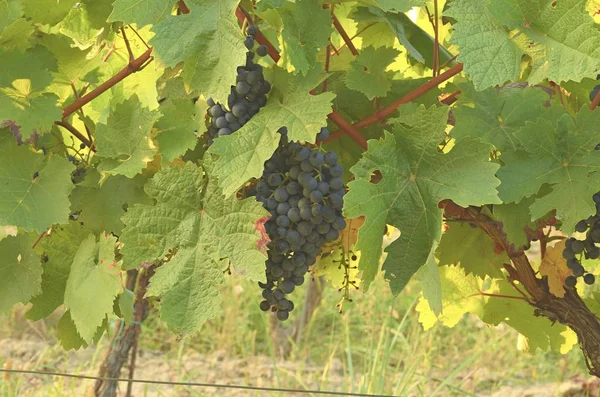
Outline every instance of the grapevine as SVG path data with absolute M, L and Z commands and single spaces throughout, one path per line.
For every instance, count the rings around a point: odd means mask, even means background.
M 256 308 L 281 321 L 297 317 L 292 295 L 310 274 L 328 277 L 344 301 L 361 302 L 360 293 L 380 286 L 374 280 L 383 279 L 386 293 L 401 297 L 406 287 L 420 291 L 417 313 L 424 328 L 456 325 L 467 312 L 493 327 L 503 322 L 517 330 L 531 349 L 567 351 L 579 344 L 591 375 L 600 376 L 600 315 L 594 291 L 600 256 L 600 84 L 600 21 L 583 0 L 476 1 L 360 1 L 341 4 L 319 0 L 276 1 L 192 0 L 141 2 L 118 0 L 101 3 L 9 0 L 0 10 L 0 214 L 0 249 L 0 313 L 26 303 L 28 318 L 36 322 L 58 312 L 60 343 L 67 349 L 81 349 L 98 342 L 130 309 L 155 308 L 168 327 L 179 336 L 194 334 L 222 312 L 221 305 L 233 297 L 223 284 L 226 277 L 243 277 L 260 286 L 255 292 Z M 132 275 L 152 265 L 136 292 Z M 383 240 L 385 230 L 399 231 L 397 240 Z M 351 220 L 360 220 L 360 227 L 351 229 Z

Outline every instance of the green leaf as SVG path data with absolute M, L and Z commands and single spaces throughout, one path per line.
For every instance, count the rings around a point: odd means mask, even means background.
M 64 158 L 51 154 L 47 156 L 33 152 L 29 146 L 25 145 L 18 146 L 15 137 L 0 130 L 0 184 L 2 192 L 2 199 L 0 203 L 0 224 L 9 225 L 15 225 L 27 231 L 36 231 L 40 233 L 55 223 L 67 223 L 69 212 L 68 196 L 73 188 L 70 175 L 75 167 Z
M 33 234 L 19 234 L 16 236 L 9 236 L 0 241 L 0 313 L 6 312 L 16 303 L 27 303 L 33 296 L 39 292 L 42 279 L 42 268 L 39 255 L 35 253 L 32 247 L 36 238 Z
M 117 106 L 115 111 L 110 113 L 106 124 L 97 124 L 96 129 L 97 156 L 104 158 L 99 167 L 100 171 L 113 175 L 118 174 L 131 178 L 142 171 L 146 166 L 148 162 L 152 161 L 157 149 L 151 138 L 152 126 L 161 116 L 160 111 L 153 111 L 143 107 L 137 96 L 133 95 L 129 100 Z
M 2 67 L 0 71 L 0 120 L 11 120 L 21 127 L 20 132 L 23 138 L 27 139 L 35 133 L 40 135 L 49 131 L 56 120 L 61 120 L 61 110 L 57 105 L 58 96 L 44 92 L 52 80 L 51 71 L 56 71 L 56 63 L 47 49 L 37 46 L 24 52 L 0 49 L 0 56 L 2 60 Z
M 108 19 L 109 22 L 121 21 L 125 24 L 135 23 L 139 27 L 146 25 L 155 24 L 169 16 L 171 10 L 176 2 L 175 0 L 148 0 L 144 1 L 136 0 L 116 0 L 113 4 L 113 10 Z
M 499 284 L 499 289 L 496 293 L 500 297 L 491 297 L 487 302 L 483 310 L 482 321 L 495 326 L 503 322 L 516 330 L 527 339 L 528 351 L 535 351 L 536 349 L 562 351 L 564 348 L 567 351 L 577 343 L 577 339 L 573 332 L 564 325 L 557 322 L 552 322 L 548 319 L 540 316 L 535 316 L 535 308 L 522 299 L 517 299 L 505 298 L 505 296 L 511 296 L 517 298 L 523 297 L 507 283 L 504 282 Z
M 194 105 L 190 99 L 186 98 L 179 98 L 175 99 L 168 99 L 161 105 L 160 110 L 163 115 L 154 127 L 158 130 L 158 134 L 155 139 L 158 144 L 160 153 L 164 161 L 168 162 L 184 154 L 188 150 L 193 149 L 198 141 L 198 137 L 202 135 L 206 130 L 206 125 L 204 119 L 206 110 Z
M 452 131 L 452 136 L 458 140 L 463 138 L 476 136 L 493 145 L 501 152 L 509 150 L 516 150 L 520 146 L 515 134 L 527 121 L 535 121 L 545 113 L 544 103 L 548 98 L 548 94 L 536 87 L 514 88 L 506 87 L 498 91 L 494 89 L 489 89 L 479 92 L 475 91 L 473 85 L 469 83 L 457 85 L 461 92 L 459 99 L 453 110 L 456 121 L 455 127 Z
M 138 204 L 129 209 L 123 219 L 126 226 L 119 240 L 125 244 L 122 250 L 126 269 L 134 268 L 142 264 L 162 258 L 170 252 L 176 252 L 170 261 L 159 267 L 151 282 L 149 293 L 154 296 L 161 296 L 161 316 L 174 331 L 188 333 L 198 329 L 204 321 L 218 314 L 221 300 L 218 287 L 223 281 L 223 271 L 230 265 L 234 272 L 242 274 L 253 280 L 263 280 L 265 253 L 260 251 L 256 243 L 262 238 L 255 228 L 255 222 L 268 213 L 252 198 L 240 200 L 234 197 L 224 198 L 208 165 L 203 169 L 189 162 L 183 167 L 165 167 L 148 182 L 145 188 L 147 194 L 156 200 L 156 204 L 152 206 Z
M 442 210 L 437 206 L 441 200 L 450 199 L 462 206 L 498 203 L 496 188 L 500 182 L 494 176 L 498 166 L 488 161 L 490 146 L 474 139 L 459 141 L 448 154 L 438 151 L 438 144 L 444 140 L 449 108 L 427 108 L 423 106 L 407 105 L 400 108 L 400 117 L 391 121 L 393 134 L 386 132 L 384 139 L 370 140 L 368 150 L 363 157 L 351 170 L 356 179 L 348 184 L 350 190 L 345 199 L 345 216 L 352 218 L 365 215 L 367 220 L 360 229 L 357 248 L 362 253 L 359 268 L 363 273 L 362 279 L 368 285 L 374 278 L 378 270 L 382 247 L 381 233 L 387 223 L 401 230 L 401 236 L 387 248 L 388 255 L 383 265 L 393 293 L 399 293 L 411 277 L 426 261 L 432 247 L 441 237 Z M 383 176 L 379 183 L 370 183 L 371 177 L 377 169 Z
M 532 221 L 529 207 L 534 202 L 534 198 L 526 198 L 517 203 L 513 203 L 498 205 L 494 205 L 493 210 L 493 214 L 496 219 L 502 223 L 502 229 L 506 235 L 508 241 L 518 247 L 524 247 L 528 242 L 526 230 L 536 231 L 536 223 Z
M 421 282 L 422 293 L 423 297 L 427 302 L 431 311 L 437 316 L 441 314 L 443 307 L 442 287 L 437 263 L 434 254 L 438 244 L 434 244 L 424 265 L 416 272 L 416 276 Z
M 150 42 L 153 47 L 158 63 L 164 67 L 172 67 L 184 61 L 182 75 L 189 91 L 197 90 L 206 97 L 213 97 L 215 101 L 225 103 L 232 83 L 236 81 L 236 65 L 242 63 L 245 58 L 246 50 L 243 44 L 243 37 L 234 13 L 239 0 L 195 0 L 187 4 L 190 9 L 190 13 L 176 16 L 169 15 L 151 28 L 155 35 Z
M 23 11 L 22 7 L 21 0 L 6 0 L 1 2 L 0 3 L 0 32 L 23 15 Z
M 281 32 L 280 45 L 282 49 L 282 61 L 284 65 L 290 64 L 296 71 L 306 75 L 316 64 L 315 60 L 320 50 L 328 45 L 328 39 L 333 30 L 331 26 L 331 18 L 329 10 L 323 8 L 320 0 L 298 0 L 295 2 L 288 2 L 282 8 L 278 9 L 283 23 L 283 28 Z
M 406 14 L 402 13 L 385 12 L 379 9 L 372 7 L 358 7 L 356 11 L 351 15 L 359 24 L 359 31 L 365 29 L 360 35 L 363 39 L 362 48 L 371 45 L 375 47 L 386 46 L 391 46 L 395 43 L 393 39 L 387 44 L 391 32 L 391 37 L 395 36 L 398 40 L 406 49 L 408 53 L 413 59 L 426 65 L 431 65 L 433 61 L 433 55 L 434 39 L 418 25 L 411 20 Z M 442 45 L 439 45 L 440 63 L 443 64 L 454 56 L 448 52 Z
M 39 244 L 41 250 L 47 258 L 47 262 L 43 263 L 43 272 L 41 284 L 41 292 L 31 299 L 32 307 L 26 314 L 27 318 L 33 321 L 39 320 L 48 316 L 64 302 L 64 295 L 67 281 L 73 260 L 78 249 L 85 237 L 89 234 L 89 230 L 83 227 L 77 222 L 70 222 L 66 225 L 54 228 L 49 236 L 44 236 Z
M 48 25 L 54 25 L 61 21 L 77 3 L 77 0 L 22 0 L 24 12 L 26 16 L 32 18 L 33 22 Z
M 119 295 L 119 299 L 118 301 L 119 305 L 119 309 L 124 320 L 126 324 L 130 324 L 134 317 L 134 307 L 135 297 L 134 292 L 128 289 L 124 289 L 123 293 Z
M 526 153 L 520 152 L 513 155 L 502 157 L 505 164 L 497 173 L 503 184 L 499 187 L 500 195 L 504 202 L 518 202 L 522 199 L 536 193 L 545 184 L 551 185 L 551 191 L 534 202 L 530 207 L 532 220 L 543 217 L 549 212 L 556 208 L 556 214 L 563 224 L 562 230 L 567 234 L 571 234 L 577 222 L 597 213 L 591 197 L 597 192 L 600 185 L 600 152 L 593 149 L 598 143 L 597 127 L 600 123 L 600 114 L 584 107 L 574 119 L 571 115 L 553 111 L 557 120 L 540 119 L 535 123 L 527 123 L 516 135 Z
M 443 234 L 436 253 L 440 265 L 460 265 L 465 271 L 467 275 L 473 274 L 482 278 L 489 276 L 496 278 L 502 278 L 503 275 L 501 270 L 503 262 L 509 262 L 509 258 L 504 254 L 500 255 L 495 253 L 493 240 L 481 229 L 464 223 L 451 223 L 447 231 Z
M 87 229 L 96 234 L 104 231 L 119 235 L 124 225 L 121 220 L 127 208 L 137 203 L 148 204 L 152 203 L 143 190 L 143 186 L 146 180 L 143 176 L 137 175 L 132 179 L 119 175 L 111 176 L 100 185 L 100 175 L 92 169 L 86 177 L 85 183 L 76 187 L 70 195 L 71 209 L 74 213 L 79 212 L 78 221 L 84 223 Z
M 375 6 L 379 8 L 384 11 L 398 12 L 399 13 L 408 11 L 414 7 L 420 7 L 425 5 L 425 0 L 360 0 L 360 2 L 369 5 Z
M 34 30 L 32 23 L 22 18 L 16 20 L 5 28 L 0 31 L 0 47 L 6 50 L 11 50 L 15 49 L 23 51 L 32 46 L 29 40 Z
M 558 83 L 571 80 L 580 82 L 584 77 L 595 78 L 600 68 L 600 47 L 595 44 L 600 40 L 600 32 L 594 24 L 592 17 L 586 11 L 586 0 L 566 0 L 554 2 L 554 0 L 528 1 L 507 0 L 497 1 L 464 0 L 453 2 L 446 15 L 455 18 L 454 33 L 451 41 L 459 47 L 460 53 L 458 60 L 464 63 L 466 73 L 471 76 L 475 86 L 478 90 L 519 78 L 521 59 L 525 54 L 531 58 L 532 69 L 528 79 L 530 83 L 535 84 L 547 79 Z
M 346 76 L 346 83 L 349 88 L 364 93 L 370 101 L 376 97 L 385 96 L 391 88 L 391 78 L 395 72 L 386 72 L 386 68 L 393 62 L 400 52 L 394 48 L 381 47 L 377 49 L 372 47 L 362 48 L 359 54 L 351 64 Z
M 416 307 L 416 310 L 419 314 L 419 321 L 423 326 L 425 330 L 432 328 L 438 321 L 447 327 L 453 328 L 463 317 L 467 313 L 471 313 L 481 315 L 484 307 L 486 303 L 490 298 L 479 293 L 481 291 L 488 293 L 493 292 L 496 287 L 488 280 L 484 281 L 473 275 L 466 275 L 464 271 L 461 267 L 453 266 L 442 266 L 438 268 L 441 282 L 441 294 L 443 307 L 443 311 L 437 314 L 433 311 L 428 300 L 422 297 Z
M 101 235 L 98 242 L 92 233 L 83 240 L 74 257 L 66 285 L 64 300 L 65 307 L 69 310 L 73 321 L 81 338 L 88 343 L 92 341 L 94 336 L 108 314 L 112 312 L 113 302 L 121 288 L 120 278 L 119 274 L 121 270 L 119 264 L 115 262 L 115 251 L 116 237 L 105 235 Z
M 287 126 L 289 139 L 304 142 L 314 142 L 316 134 L 326 125 L 327 115 L 332 112 L 331 101 L 335 95 L 328 92 L 318 95 L 310 95 L 309 91 L 318 84 L 323 77 L 318 69 L 311 70 L 307 76 L 292 75 L 279 68 L 275 68 L 272 81 L 273 85 L 281 95 L 272 92 L 266 106 L 234 134 L 217 138 L 211 147 L 210 152 L 219 156 L 215 168 L 221 186 L 225 195 L 230 196 L 251 178 L 260 176 L 264 168 L 264 162 L 270 158 L 278 145 L 280 135 L 276 132 L 283 126 Z
M 81 348 L 86 348 L 90 345 L 78 335 L 76 326 L 71 317 L 71 313 L 67 310 L 58 322 L 57 327 L 58 335 L 61 346 L 66 350 L 78 350 Z M 94 343 L 98 343 L 104 332 L 108 330 L 108 320 L 105 318 L 102 324 L 97 329 L 92 341 Z
M 68 15 L 64 18 L 60 25 L 60 32 L 65 35 L 73 39 L 76 45 L 81 48 L 88 48 L 94 45 L 103 35 L 105 36 L 111 33 L 110 26 L 105 22 L 111 11 L 111 5 L 113 0 L 84 0 L 77 3 L 77 6 L 72 8 Z

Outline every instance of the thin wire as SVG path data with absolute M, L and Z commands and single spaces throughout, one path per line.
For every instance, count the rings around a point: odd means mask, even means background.
M 290 392 L 310 394 L 314 394 L 357 397 L 394 397 L 391 395 L 372 394 L 316 390 L 302 389 L 274 388 L 251 386 L 218 384 L 191 382 L 177 382 L 154 380 L 132 379 L 121 378 L 99 377 L 87 375 L 71 374 L 67 373 L 26 370 L 12 369 L 0 369 L 0 373 L 10 373 L 38 375 L 53 376 L 91 380 L 115 381 L 120 382 L 142 383 L 149 384 L 179 386 L 187 386 L 206 387 L 232 389 L 275 392 Z

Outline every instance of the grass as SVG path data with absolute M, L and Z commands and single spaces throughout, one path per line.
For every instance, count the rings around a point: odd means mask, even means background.
M 452 329 L 438 326 L 424 333 L 413 308 L 418 297 L 417 289 L 410 285 L 399 297 L 393 299 L 383 281 L 376 282 L 368 292 L 355 294 L 353 303 L 346 303 L 344 314 L 337 311 L 338 292 L 329 286 L 325 288 L 322 304 L 316 310 L 298 343 L 292 342 L 287 360 L 281 359 L 271 337 L 268 317 L 258 309 L 260 291 L 254 284 L 232 277 L 223 288 L 224 304 L 221 316 L 205 324 L 199 332 L 180 340 L 166 329 L 154 311 L 143 327 L 140 342 L 141 355 L 136 377 L 187 381 L 242 384 L 301 389 L 315 389 L 406 396 L 471 396 L 488 395 L 503 388 L 560 382 L 587 374 L 581 353 L 577 348 L 565 355 L 548 352 L 520 353 L 517 349 L 517 333 L 507 327 L 490 327 L 468 315 Z M 109 339 L 103 339 L 97 347 L 77 352 L 65 352 L 58 346 L 54 318 L 45 322 L 30 323 L 22 319 L 23 307 L 0 319 L 0 366 L 95 374 Z M 11 376 L 0 382 L 0 396 L 81 396 L 91 382 L 74 379 Z M 224 391 L 178 386 L 137 386 L 137 395 L 169 396 L 238 395 L 263 396 L 263 393 Z M 32 341 L 45 347 L 23 357 L 3 357 L 2 341 L 19 339 L 24 345 Z M 295 294 L 296 313 L 300 312 L 303 300 L 303 290 Z M 290 320 L 283 327 L 289 327 Z

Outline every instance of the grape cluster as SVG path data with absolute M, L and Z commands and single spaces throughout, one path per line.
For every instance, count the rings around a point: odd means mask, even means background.
M 287 138 L 287 130 L 284 126 L 278 131 L 281 135 L 279 146 L 270 159 L 265 162 L 264 171 L 256 186 L 256 197 L 271 214 L 271 218 L 266 224 L 266 230 L 271 240 L 268 246 L 268 259 L 266 263 L 266 283 L 259 283 L 264 300 L 260 304 L 261 311 L 276 311 L 278 319 L 282 321 L 286 320 L 295 304 L 285 296 L 294 291 L 295 287 L 303 284 L 305 275 L 310 266 L 314 264 L 324 244 L 338 239 L 340 231 L 347 225 L 342 215 L 343 199 L 345 192 L 342 179 L 343 167 L 339 164 L 337 155 L 332 152 L 324 153 L 319 147 L 311 148 L 296 142 L 289 142 Z M 328 130 L 324 127 L 316 138 L 321 141 L 327 138 Z
M 255 36 L 258 31 L 255 25 L 250 25 L 247 30 L 247 35 L 244 44 L 248 50 L 245 65 L 237 67 L 236 85 L 231 87 L 227 107 L 223 104 L 217 103 L 210 97 L 207 101 L 209 106 L 208 113 L 210 120 L 207 137 L 207 145 L 210 146 L 216 137 L 231 134 L 240 128 L 267 103 L 266 94 L 270 91 L 271 87 L 270 83 L 264 79 L 263 70 L 261 66 L 253 61 L 256 55 L 265 56 L 268 52 L 266 46 L 260 45 L 254 52 Z
M 565 281 L 565 285 L 570 288 L 574 287 L 577 282 L 577 277 L 583 276 L 584 282 L 590 285 L 595 282 L 595 276 L 590 273 L 584 275 L 585 271 L 581 263 L 582 256 L 588 259 L 596 259 L 600 257 L 600 249 L 597 244 L 600 244 L 600 191 L 593 196 L 593 198 L 596 208 L 596 214 L 585 220 L 580 221 L 575 225 L 575 230 L 580 233 L 586 233 L 585 240 L 580 240 L 572 237 L 567 240 L 563 252 L 563 256 L 567 261 L 567 266 L 572 270 L 573 274 L 567 277 Z

